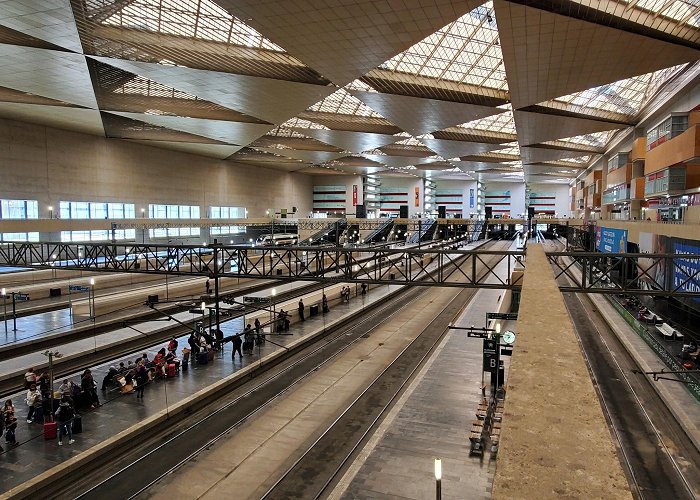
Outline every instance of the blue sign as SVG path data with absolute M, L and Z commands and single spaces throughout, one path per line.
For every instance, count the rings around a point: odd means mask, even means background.
M 69 291 L 84 292 L 89 292 L 90 288 L 88 286 L 78 285 L 69 285 Z
M 475 191 L 472 187 L 470 190 L 469 201 L 469 206 L 470 208 L 474 208 L 474 195 Z
M 700 273 L 700 259 L 678 257 L 674 259 L 672 288 L 684 292 L 700 293 L 700 279 L 697 273 Z M 700 255 L 700 242 L 691 240 L 672 238 L 673 253 L 677 255 Z M 695 297 L 694 301 L 699 301 Z
M 609 253 L 625 253 L 627 246 L 627 230 L 609 228 L 598 226 L 596 229 L 596 249 L 599 251 Z

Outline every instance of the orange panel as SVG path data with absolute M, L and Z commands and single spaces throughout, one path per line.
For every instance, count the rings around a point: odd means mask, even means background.
M 678 164 L 700 155 L 700 126 L 693 126 L 676 137 L 656 147 L 647 153 L 644 171 L 645 175 L 656 172 L 667 167 Z
M 644 199 L 645 177 L 640 177 L 631 180 L 630 185 L 630 199 Z
M 646 137 L 640 137 L 636 139 L 635 138 L 631 152 L 629 157 L 630 161 L 641 160 L 645 159 L 646 153 Z
M 614 186 L 621 184 L 627 184 L 631 181 L 632 171 L 632 165 L 633 164 L 629 163 L 624 166 L 614 170 L 608 173 L 606 185 L 605 189 L 608 189 Z
M 687 165 L 686 168 L 686 189 L 692 189 L 700 187 L 700 165 Z

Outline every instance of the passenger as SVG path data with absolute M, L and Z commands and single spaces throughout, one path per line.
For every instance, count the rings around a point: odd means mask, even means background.
M 254 337 L 253 330 L 250 324 L 248 324 L 244 330 L 243 334 L 244 338 L 243 345 L 243 351 L 249 354 L 253 354 L 254 342 Z
M 150 366 L 150 362 L 148 358 L 148 354 L 147 353 L 143 353 L 142 356 L 142 362 L 143 362 L 145 367 L 147 368 Z
M 367 289 L 367 284 L 363 283 L 361 285 L 361 293 L 362 295 L 366 295 Z
M 188 339 L 188 343 L 190 346 L 191 351 L 194 358 L 196 360 L 200 350 L 199 345 L 194 332 L 193 332 Z
M 211 280 L 207 279 L 205 285 L 206 294 L 209 295 L 210 295 L 211 292 L 210 281 Z
M 239 355 L 242 361 L 243 356 L 242 355 L 241 349 L 243 342 L 240 335 L 234 335 L 232 339 L 232 344 L 233 348 L 232 355 L 232 361 L 234 361 L 236 352 L 238 352 Z
M 154 358 L 152 363 L 154 368 L 155 368 L 155 372 L 157 376 L 162 377 L 166 375 L 165 366 L 165 348 L 161 348 L 158 352 Z
M 15 408 L 11 400 L 8 399 L 3 406 L 2 415 L 0 415 L 4 422 L 5 438 L 6 443 L 12 445 L 17 445 L 15 432 L 17 425 L 17 421 Z
M 116 378 L 120 373 L 115 366 L 110 366 L 108 372 L 103 379 L 101 390 L 106 392 L 108 384 L 109 385 L 116 383 Z M 120 364 L 123 366 L 123 363 Z M 60 392 L 63 394 L 63 391 Z
M 145 386 L 148 382 L 148 372 L 146 367 L 144 363 L 139 363 L 136 369 L 136 399 L 140 398 L 143 399 L 143 397 Z
M 183 367 L 184 367 L 189 364 L 191 349 L 184 347 L 182 350 L 183 357 L 182 360 Z
M 217 351 L 222 349 L 223 347 L 223 340 L 224 336 L 223 331 L 219 329 L 215 329 L 214 331 L 215 339 L 214 347 Z
M 176 338 L 174 337 L 172 337 L 168 345 L 167 350 L 170 352 L 176 352 L 178 346 L 178 342 Z
M 97 386 L 92 375 L 91 370 L 86 369 L 81 378 L 81 387 L 82 391 L 85 396 L 86 403 L 89 404 L 91 408 L 96 408 L 100 405 L 98 396 L 96 390 Z
M 58 408 L 55 413 L 58 429 L 58 445 L 62 446 L 63 436 L 67 435 L 69 439 L 68 443 L 73 444 L 74 442 L 72 432 L 72 425 L 74 417 L 74 409 L 70 402 L 67 398 L 63 398 Z
M 31 384 L 25 399 L 28 409 L 27 423 L 30 423 L 41 420 L 43 423 L 42 414 L 42 397 L 40 392 L 37 388 L 36 384 Z
M 256 335 L 255 337 L 255 341 L 257 345 L 262 345 L 265 341 L 265 337 L 262 331 L 262 326 L 260 321 L 259 318 L 256 318 L 254 324 L 255 331 Z
M 25 378 L 25 389 L 29 389 L 31 385 L 36 383 L 37 382 L 37 378 L 35 373 L 34 372 L 34 368 L 29 368 L 27 372 L 26 372 L 24 376 Z
M 325 293 L 323 293 L 322 298 L 322 311 L 324 314 L 329 312 L 328 301 L 327 297 Z
M 120 362 L 119 364 L 119 368 L 117 370 L 120 375 L 122 375 L 127 371 L 127 367 L 125 366 L 124 362 Z
M 62 397 L 66 395 L 70 397 L 72 396 L 72 382 L 69 382 L 66 378 L 61 385 L 59 387 L 59 392 L 61 393 Z
M 304 306 L 303 299 L 300 299 L 298 303 L 298 311 L 299 317 L 301 322 L 305 321 L 304 312 Z

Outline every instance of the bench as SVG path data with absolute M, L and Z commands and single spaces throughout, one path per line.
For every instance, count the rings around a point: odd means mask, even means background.
M 656 325 L 656 329 L 663 335 L 663 337 L 669 340 L 683 339 L 683 335 L 677 330 L 667 323 L 664 322 L 660 325 Z

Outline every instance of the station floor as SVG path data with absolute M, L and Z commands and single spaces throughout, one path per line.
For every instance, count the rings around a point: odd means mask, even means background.
M 231 344 L 226 345 L 223 353 L 218 354 L 214 361 L 204 366 L 192 365 L 188 371 L 181 371 L 176 378 L 156 382 L 146 387 L 144 400 L 137 400 L 134 394 L 121 395 L 116 389 L 105 392 L 98 391 L 102 405 L 97 409 L 83 412 L 83 433 L 75 436 L 76 442 L 72 445 L 58 446 L 57 440 L 44 441 L 41 425 L 26 423 L 27 409 L 23 393 L 12 396 L 18 419 L 17 438 L 19 445 L 11 447 L 3 442 L 4 451 L 0 453 L 0 492 L 13 488 L 127 428 L 206 387 L 239 369 L 256 362 L 262 357 L 280 348 L 274 344 L 286 345 L 299 338 L 323 328 L 330 321 L 360 311 L 371 302 L 378 301 L 397 288 L 396 286 L 371 287 L 365 296 L 353 294 L 350 302 L 332 305 L 329 313 L 310 317 L 304 323 L 293 323 L 290 329 L 290 335 L 272 335 L 262 348 L 256 347 L 254 353 L 231 361 Z M 129 357 L 92 368 L 94 378 L 100 386 L 110 364 L 140 357 L 140 352 Z M 222 324 L 222 329 L 226 335 L 240 332 L 243 328 L 243 318 L 238 318 Z M 10 362 L 16 368 L 23 360 L 3 361 L 0 366 Z M 180 337 L 178 350 L 186 344 L 187 337 Z M 115 339 L 128 332 L 114 332 Z M 150 349 L 149 358 L 153 357 L 157 349 Z M 95 343 L 92 338 L 87 343 Z M 69 346 L 61 346 L 62 351 Z M 78 380 L 74 375 L 71 380 Z

